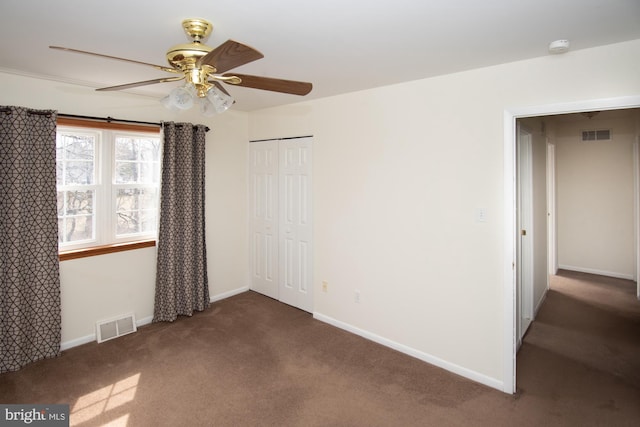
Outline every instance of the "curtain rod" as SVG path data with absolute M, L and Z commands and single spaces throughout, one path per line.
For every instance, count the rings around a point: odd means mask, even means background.
M 96 120 L 109 122 L 115 122 L 137 124 L 152 125 L 161 127 L 164 126 L 164 122 L 152 122 L 138 121 L 122 119 L 118 119 L 111 117 L 105 117 L 107 118 L 99 117 L 85 116 L 79 115 L 75 115 L 60 113 L 58 117 L 72 118 L 92 120 Z M 207 132 L 211 129 L 205 126 L 206 132 Z M 176 124 L 176 126 L 181 126 L 181 124 Z
M 114 122 L 137 124 L 151 125 L 155 126 L 162 127 L 164 123 L 162 122 L 152 122 L 138 121 L 122 119 L 118 119 L 111 117 L 101 117 L 67 114 L 63 113 L 59 113 L 57 117 L 71 118 L 80 119 L 101 121 L 105 121 L 109 123 Z M 46 115 L 51 113 L 39 111 L 29 111 L 29 115 L 30 114 Z M 9 108 L 0 108 L 0 112 L 8 113 L 12 110 Z M 205 127 L 207 133 L 210 129 L 209 127 Z M 181 126 L 178 123 L 177 126 Z
M 158 126 L 158 127 L 162 126 L 162 123 L 155 122 L 135 121 L 134 120 L 118 119 L 111 117 L 99 117 L 79 115 L 76 115 L 60 113 L 59 112 L 58 117 L 71 118 L 91 120 L 111 122 L 116 122 L 136 124 L 141 124 Z

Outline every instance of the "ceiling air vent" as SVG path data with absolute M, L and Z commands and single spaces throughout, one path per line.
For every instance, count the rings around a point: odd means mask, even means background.
M 96 334 L 97 342 L 100 343 L 115 338 L 131 333 L 136 332 L 137 328 L 136 327 L 135 316 L 132 314 L 127 314 L 110 320 L 102 321 L 96 323 Z
M 608 129 L 601 130 L 596 130 L 582 131 L 582 141 L 592 141 L 611 140 L 611 131 Z

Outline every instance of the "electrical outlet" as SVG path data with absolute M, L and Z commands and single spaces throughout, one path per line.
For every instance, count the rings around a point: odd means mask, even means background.
M 358 290 L 356 290 L 354 294 L 354 302 L 359 304 L 360 302 L 360 291 Z
M 326 293 L 327 291 L 328 293 L 328 283 L 327 281 L 323 281 L 322 284 L 322 291 Z

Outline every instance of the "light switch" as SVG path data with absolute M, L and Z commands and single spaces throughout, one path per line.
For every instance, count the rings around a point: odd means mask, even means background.
M 476 208 L 476 222 L 487 222 L 487 212 L 485 208 L 479 207 L 481 208 Z

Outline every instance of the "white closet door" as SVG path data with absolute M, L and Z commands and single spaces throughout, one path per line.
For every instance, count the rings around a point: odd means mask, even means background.
M 278 298 L 278 193 L 278 141 L 266 141 L 249 145 L 250 165 L 250 199 L 251 267 L 251 289 L 275 299 Z
M 312 261 L 312 197 L 311 167 L 312 137 L 273 141 L 250 142 L 250 186 L 251 282 L 251 289 L 288 304 L 309 312 L 313 312 Z
M 280 286 L 279 300 L 309 312 L 313 311 L 312 264 L 312 226 L 311 217 L 312 213 L 311 198 L 311 138 L 300 138 L 280 141 L 280 205 Z

